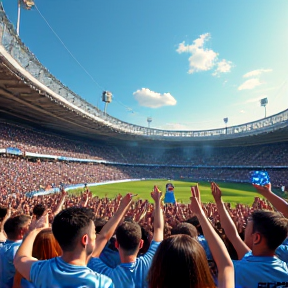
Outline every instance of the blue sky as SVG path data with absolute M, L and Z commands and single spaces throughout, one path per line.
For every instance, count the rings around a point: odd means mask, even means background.
M 83 98 L 102 109 L 104 105 L 101 101 L 102 90 L 107 90 L 113 92 L 113 101 L 108 107 L 109 114 L 124 121 L 147 127 L 146 117 L 153 117 L 152 127 L 163 129 L 194 130 L 224 127 L 223 117 L 229 117 L 228 127 L 256 120 L 264 117 L 264 108 L 260 106 L 260 99 L 268 97 L 267 116 L 280 112 L 288 107 L 288 0 L 244 0 L 240 1 L 222 0 L 183 0 L 179 1 L 165 0 L 147 0 L 143 1 L 127 0 L 118 1 L 78 0 L 35 0 L 36 7 L 29 11 L 21 10 L 20 38 L 51 73 Z M 17 0 L 2 0 L 4 8 L 11 22 L 16 26 L 17 14 Z M 39 11 L 58 35 L 89 75 L 79 65 L 71 56 L 54 34 L 42 17 Z

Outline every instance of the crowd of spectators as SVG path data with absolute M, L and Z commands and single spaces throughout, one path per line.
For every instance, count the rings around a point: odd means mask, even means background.
M 77 141 L 45 131 L 37 130 L 35 128 L 23 127 L 2 122 L 0 125 L 0 148 L 16 147 L 23 151 L 35 153 L 86 159 L 100 159 L 109 161 L 133 164 L 179 165 L 200 166 L 216 166 L 220 167 L 227 166 L 287 166 L 288 160 L 288 142 L 261 145 L 250 145 L 238 147 L 213 147 L 212 145 L 188 147 L 179 148 L 138 146 L 137 143 L 130 143 L 115 145 L 102 142 L 95 143 L 82 141 Z
M 91 164 L 72 162 L 53 161 L 41 160 L 33 161 L 19 156 L 3 155 L 0 158 L 0 167 L 1 171 L 0 178 L 0 189 L 1 193 L 25 193 L 35 191 L 44 190 L 48 187 L 58 187 L 60 183 L 67 185 L 77 184 L 94 183 L 127 179 L 140 179 L 144 178 L 161 179 L 178 179 L 182 178 L 197 181 L 210 181 L 214 179 L 218 181 L 237 182 L 249 182 L 251 169 L 229 168 L 186 168 L 180 167 L 142 166 L 136 166 L 100 164 Z M 271 179 L 275 186 L 287 186 L 287 169 L 267 169 Z
M 288 228 L 288 204 L 271 191 L 271 185 L 255 187 L 262 197 L 255 197 L 252 206 L 238 204 L 234 207 L 222 201 L 221 190 L 214 181 L 248 182 L 251 170 L 260 166 L 270 166 L 267 170 L 274 186 L 287 185 L 287 168 L 275 166 L 287 165 L 288 154 L 287 143 L 232 148 L 215 148 L 211 147 L 176 149 L 128 147 L 83 143 L 19 126 L 4 124 L 0 126 L 0 148 L 16 147 L 24 151 L 86 159 L 100 159 L 126 163 L 126 165 L 71 162 L 2 154 L 0 160 L 0 286 L 4 288 L 39 287 L 103 287 L 129 288 L 148 287 L 154 288 L 187 287 L 250 287 L 288 287 L 288 243 L 286 239 Z M 60 184 L 83 184 L 132 178 L 159 178 L 200 180 L 211 182 L 211 190 L 215 203 L 202 203 L 198 185 L 191 189 L 192 196 L 190 204 L 176 203 L 163 205 L 161 191 L 155 186 L 151 193 L 152 203 L 147 200 L 135 199 L 132 194 L 118 195 L 112 199 L 93 196 L 87 185 L 79 195 L 67 194 L 62 186 L 62 192 L 43 196 L 26 197 L 27 192 L 49 189 Z M 193 167 L 184 167 L 180 165 L 189 165 Z
M 63 269 L 67 269 L 65 261 L 73 265 L 78 265 L 72 261 L 68 262 L 65 247 L 57 229 L 53 228 L 54 218 L 60 215 L 62 220 L 67 212 L 70 218 L 74 216 L 68 213 L 75 212 L 80 218 L 82 211 L 93 216 L 94 222 L 93 226 L 98 236 L 98 243 L 89 250 L 93 257 L 89 262 L 90 256 L 84 261 L 89 268 L 112 279 L 115 287 L 148 287 L 147 278 L 151 287 L 174 287 L 183 280 L 182 287 L 203 287 L 202 279 L 198 273 L 197 265 L 203 265 L 200 272 L 209 271 L 210 276 L 205 276 L 210 286 L 205 287 L 271 287 L 269 286 L 256 286 L 275 282 L 275 287 L 282 287 L 288 283 L 288 270 L 286 264 L 288 260 L 286 237 L 288 229 L 288 221 L 278 213 L 273 212 L 276 207 L 284 216 L 288 215 L 288 204 L 271 192 L 271 185 L 266 187 L 254 186 L 262 196 L 255 198 L 252 206 L 238 204 L 234 207 L 222 201 L 220 188 L 212 181 L 211 188 L 215 203 L 201 203 L 200 192 L 198 186 L 192 190 L 191 204 L 161 204 L 162 193 L 156 188 L 152 189 L 153 204 L 145 200 L 133 200 L 133 194 L 127 194 L 124 198 L 120 194 L 113 199 L 94 197 L 87 186 L 80 195 L 68 195 L 64 190 L 57 194 L 28 198 L 21 193 L 12 195 L 3 193 L 0 197 L 0 220 L 1 224 L 0 241 L 4 241 L 4 248 L 0 248 L 0 280 L 2 287 L 14 287 L 48 287 L 53 284 L 57 287 L 63 287 L 56 281 L 65 281 L 66 285 L 70 283 L 71 287 L 79 287 L 76 281 L 81 281 L 90 287 L 114 287 L 107 277 L 100 280 L 110 285 L 105 286 L 94 280 L 99 286 L 90 283 L 92 277 L 87 275 L 87 270 L 84 277 L 81 273 L 71 275 L 67 272 L 57 277 L 49 271 L 55 269 L 54 264 L 48 267 L 48 262 L 38 262 L 26 248 L 32 245 L 39 231 L 43 231 L 37 239 L 38 246 L 43 233 L 51 235 L 47 237 L 52 241 L 51 230 L 47 229 L 52 223 L 53 234 L 59 242 L 63 254 L 57 264 Z M 15 277 L 9 278 L 9 284 L 3 282 L 11 273 L 7 269 L 7 263 L 4 277 L 3 271 L 5 240 L 10 245 L 16 245 L 15 252 L 20 246 L 19 252 L 14 260 L 17 270 L 12 267 L 12 274 L 16 272 Z M 24 234 L 29 233 L 21 248 L 22 238 L 16 241 L 9 240 L 10 222 L 15 219 L 20 223 L 27 228 L 20 229 Z M 249 244 L 247 230 L 252 217 L 258 226 L 253 233 L 260 233 L 259 238 L 253 238 L 257 243 Z M 272 238 L 277 242 L 268 252 L 252 245 L 266 245 L 267 241 L 261 241 L 262 237 Z M 244 267 L 250 262 L 252 248 L 253 257 L 258 257 L 256 273 L 251 267 L 249 273 Z M 278 233 L 277 239 L 267 236 L 262 230 L 263 223 Z M 193 265 L 186 257 L 178 259 L 184 250 L 196 261 Z M 163 281 L 167 278 L 171 285 L 157 286 L 154 281 Z M 180 280 L 175 276 L 171 277 L 171 267 L 182 275 Z M 133 249 L 129 246 L 133 241 L 128 241 L 129 236 L 137 242 L 137 249 Z M 39 260 L 57 257 L 60 251 L 50 257 L 38 256 Z M 183 241 L 186 243 L 177 253 L 171 254 L 173 249 L 177 250 Z M 136 228 L 140 226 L 139 239 L 134 235 Z M 269 253 L 277 248 L 276 254 L 283 262 Z M 247 280 L 243 271 L 249 274 L 251 279 Z M 26 218 L 22 215 L 32 217 L 32 223 Z M 64 234 L 70 229 L 62 227 Z M 231 258 L 234 262 L 235 272 L 235 281 L 233 267 Z M 265 272 L 267 267 L 271 269 L 270 274 Z M 157 280 L 157 276 L 160 272 L 164 274 Z M 43 251 L 39 248 L 34 247 L 35 251 Z M 118 250 L 113 247 L 115 240 Z M 170 268 L 163 265 L 169 262 Z M 125 215 L 123 224 L 119 223 Z M 189 279 L 193 274 L 196 279 Z M 151 261 L 155 253 L 155 261 Z M 261 218 L 267 219 L 262 223 Z M 162 214 L 163 210 L 163 219 L 159 218 Z M 180 234 L 189 236 L 175 236 Z M 26 280 L 31 280 L 34 285 Z M 205 257 L 200 256 L 202 252 Z M 204 268 L 207 264 L 208 270 Z M 45 270 L 48 274 L 44 276 Z M 213 279 L 208 281 L 207 277 Z M 163 244 L 159 243 L 164 239 Z

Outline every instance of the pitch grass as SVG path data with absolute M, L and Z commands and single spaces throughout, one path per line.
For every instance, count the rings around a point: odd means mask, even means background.
M 191 195 L 190 186 L 197 184 L 188 180 L 174 180 L 170 181 L 168 180 L 159 179 L 155 180 L 147 180 L 131 182 L 117 183 L 101 185 L 99 186 L 89 187 L 94 196 L 113 198 L 119 193 L 123 195 L 129 192 L 139 195 L 134 198 L 135 200 L 142 199 L 147 199 L 152 202 L 150 194 L 154 185 L 157 185 L 161 191 L 165 192 L 165 187 L 168 182 L 172 182 L 175 187 L 175 197 L 179 203 L 189 203 Z M 242 204 L 252 205 L 255 196 L 262 197 L 256 191 L 254 187 L 250 184 L 234 183 L 224 183 L 219 182 L 218 184 L 222 190 L 223 200 L 230 203 L 234 206 L 239 203 Z M 211 195 L 210 183 L 206 182 L 200 182 L 199 186 L 201 193 L 202 202 L 205 203 L 214 201 L 212 194 Z M 80 189 L 72 191 L 72 193 L 79 193 Z

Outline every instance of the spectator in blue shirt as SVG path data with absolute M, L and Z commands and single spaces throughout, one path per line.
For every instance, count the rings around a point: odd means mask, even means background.
M 87 263 L 95 247 L 95 241 L 96 235 L 95 230 L 95 226 L 93 221 L 94 215 L 91 209 L 83 208 L 73 207 L 61 211 L 54 219 L 52 225 L 52 229 L 54 236 L 58 242 L 63 252 L 62 256 L 54 258 L 48 260 L 40 261 L 32 256 L 32 250 L 34 241 L 39 232 L 44 228 L 48 228 L 48 214 L 40 218 L 35 225 L 35 229 L 30 232 L 24 240 L 17 253 L 14 260 L 14 265 L 21 275 L 31 282 L 37 287 L 46 288 L 50 287 L 57 288 L 67 287 L 72 288 L 77 287 L 98 288 L 110 288 L 114 287 L 112 281 L 107 277 L 94 272 L 87 267 Z
M 14 257 L 21 243 L 24 236 L 28 231 L 31 220 L 30 216 L 24 215 L 20 215 L 7 219 L 4 225 L 4 230 L 7 236 L 7 240 L 0 249 L 0 288 L 12 288 L 13 284 L 13 280 L 15 273 L 15 268 L 13 264 Z
M 263 196 L 280 212 L 284 215 L 284 217 L 288 218 L 288 204 L 285 200 L 274 193 L 272 191 L 271 187 L 271 183 L 266 184 L 268 185 L 262 186 L 254 184 L 253 185 L 256 189 L 258 193 L 259 193 Z M 288 239 L 286 238 L 281 245 L 277 248 L 275 253 L 279 259 L 280 259 L 288 264 Z
M 131 221 L 124 221 L 116 230 L 116 242 L 115 244 L 119 251 L 121 262 L 122 263 L 113 269 L 104 264 L 99 258 L 92 258 L 87 266 L 93 270 L 106 275 L 112 279 L 116 288 L 133 288 L 148 287 L 147 278 L 148 271 L 151 265 L 153 257 L 160 243 L 163 239 L 164 229 L 164 223 L 161 206 L 161 201 L 162 193 L 155 185 L 151 196 L 155 202 L 154 211 L 154 230 L 153 239 L 148 250 L 144 255 L 137 258 L 137 254 L 143 245 L 143 241 L 141 238 L 141 228 L 138 223 Z M 113 218 L 102 228 L 105 229 L 109 222 L 113 221 Z M 112 236 L 114 231 L 111 231 Z
M 275 249 L 284 241 L 287 236 L 288 226 L 288 220 L 277 212 L 260 210 L 254 211 L 248 221 L 245 231 L 245 242 L 240 238 L 237 229 L 226 208 L 221 198 L 222 194 L 220 188 L 214 183 L 211 184 L 212 191 L 220 217 L 221 223 L 225 231 L 226 235 L 233 244 L 238 255 L 239 260 L 234 261 L 235 277 L 235 286 L 238 288 L 247 287 L 251 288 L 266 287 L 283 287 L 288 286 L 288 269 L 286 263 L 275 257 Z

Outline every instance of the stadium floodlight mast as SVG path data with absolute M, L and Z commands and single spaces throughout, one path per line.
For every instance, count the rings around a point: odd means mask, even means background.
M 268 99 L 266 98 L 264 98 L 260 100 L 260 102 L 261 106 L 265 108 L 265 117 L 263 118 L 266 118 L 266 106 L 268 103 Z
M 225 124 L 225 129 L 227 135 L 227 129 L 228 117 L 225 117 L 223 120 Z
M 21 5 L 24 9 L 29 10 L 35 5 L 35 4 L 33 0 L 18 0 L 18 8 L 17 25 L 17 29 L 16 27 L 17 34 L 19 37 L 20 27 L 20 21 L 21 9 Z
M 112 93 L 108 91 L 103 91 L 102 96 L 102 101 L 105 102 L 104 114 L 106 114 L 108 103 L 109 105 L 112 101 Z
M 148 128 L 150 128 L 150 125 L 152 121 L 152 117 L 147 117 Z

